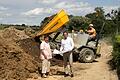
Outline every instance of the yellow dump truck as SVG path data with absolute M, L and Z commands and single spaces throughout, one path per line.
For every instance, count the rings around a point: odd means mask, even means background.
M 99 51 L 100 53 L 100 46 L 99 41 L 97 38 L 95 41 L 91 41 L 87 44 L 86 45 L 89 35 L 87 34 L 74 34 L 77 36 L 74 36 L 74 40 L 73 38 L 75 45 L 75 47 L 72 52 L 73 52 L 74 56 L 75 54 L 76 56 L 77 57 L 79 61 L 86 62 L 93 62 L 96 58 L 100 57 Z M 67 13 L 63 10 L 62 10 L 56 14 L 48 23 L 41 27 L 43 28 L 37 33 L 36 37 L 42 36 L 43 35 L 50 34 L 56 32 L 61 28 L 62 28 L 64 24 L 66 24 L 69 20 Z M 53 48 L 55 49 L 56 47 L 58 50 L 60 46 L 60 42 L 57 42 L 56 39 L 61 32 L 60 30 L 50 41 L 53 45 L 54 43 L 54 46 L 58 46 Z M 70 35 L 72 34 L 70 33 L 69 33 Z
M 43 27 L 44 28 L 39 31 L 41 32 L 38 32 L 36 36 L 40 36 L 46 34 L 52 33 L 56 31 L 61 28 L 64 24 L 68 22 L 69 20 L 68 16 L 64 10 L 61 10 L 61 11 L 57 13 L 53 19 L 47 24 Z

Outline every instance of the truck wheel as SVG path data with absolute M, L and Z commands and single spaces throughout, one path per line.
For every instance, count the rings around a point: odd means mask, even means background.
M 87 63 L 93 62 L 93 61 L 95 58 L 94 51 L 91 49 L 87 48 L 83 48 L 80 52 L 79 56 L 80 60 L 81 61 Z

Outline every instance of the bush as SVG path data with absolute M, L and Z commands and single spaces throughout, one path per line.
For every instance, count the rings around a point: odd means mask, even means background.
M 113 57 L 111 61 L 110 62 L 111 64 L 109 65 L 111 65 L 113 69 L 117 69 L 118 77 L 120 77 L 120 35 L 115 35 L 117 36 L 113 37 L 113 54 L 112 52 Z
M 113 59 L 115 66 L 116 67 L 120 66 L 120 48 L 119 50 L 120 46 L 120 35 L 118 35 L 114 37 L 113 40 L 113 52 L 112 56 L 113 54 Z
M 0 25 L 0 30 L 2 30 L 8 27 L 6 26 Z

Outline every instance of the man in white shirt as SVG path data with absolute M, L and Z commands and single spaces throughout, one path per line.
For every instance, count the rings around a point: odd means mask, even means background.
M 60 50 L 63 54 L 64 65 L 65 73 L 65 77 L 68 76 L 69 76 L 73 77 L 72 66 L 73 61 L 72 52 L 70 51 L 72 51 L 74 47 L 74 43 L 72 38 L 68 37 L 68 33 L 66 32 L 63 33 L 64 39 L 63 38 L 61 42 L 61 46 Z

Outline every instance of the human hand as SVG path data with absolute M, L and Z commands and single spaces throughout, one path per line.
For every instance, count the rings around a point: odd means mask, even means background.
M 44 58 L 47 59 L 47 57 L 48 56 L 44 55 Z

